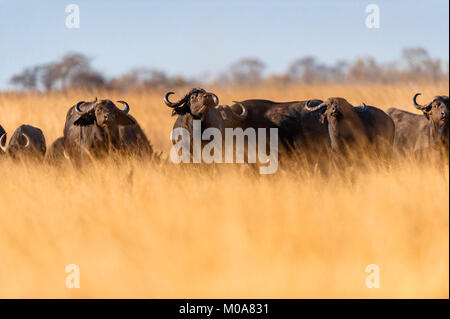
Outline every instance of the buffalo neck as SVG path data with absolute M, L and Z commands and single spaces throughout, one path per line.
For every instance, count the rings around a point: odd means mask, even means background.
M 120 147 L 120 142 L 119 127 L 116 125 L 112 125 L 114 126 L 107 126 L 103 128 L 105 138 L 106 138 L 109 145 L 117 149 L 121 148 Z
M 443 146 L 447 148 L 448 148 L 449 144 L 449 134 L 448 127 L 447 125 L 441 126 L 440 125 L 435 123 L 434 121 L 430 120 L 431 123 L 429 131 L 430 143 L 431 144 L 433 148 L 439 148 Z

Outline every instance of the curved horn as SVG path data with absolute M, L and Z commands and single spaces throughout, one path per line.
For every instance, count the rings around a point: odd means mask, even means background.
M 6 144 L 7 137 L 7 133 L 4 133 L 0 138 L 0 147 L 2 151 L 6 153 L 7 149 Z
M 23 132 L 22 131 L 22 136 L 24 136 L 26 140 L 26 144 L 22 147 L 24 148 L 27 148 L 29 146 L 30 142 L 30 140 L 27 134 Z
M 241 107 L 242 111 L 242 113 L 241 114 L 237 114 L 230 106 L 230 108 L 234 116 L 235 116 L 240 119 L 246 119 L 248 114 L 248 110 L 241 102 L 233 101 L 234 103 L 239 105 Z
M 361 108 L 362 106 L 363 110 L 366 110 L 367 109 L 367 105 L 363 102 L 361 102 Z
M 219 103 L 219 99 L 216 94 L 212 93 L 210 93 L 213 97 L 215 105 L 217 106 Z
M 175 108 L 185 103 L 187 98 L 190 95 L 187 95 L 181 99 L 177 102 L 172 102 L 169 100 L 169 96 L 175 93 L 173 92 L 169 92 L 165 94 L 164 101 L 165 103 L 168 107 Z
M 116 102 L 126 105 L 124 106 L 126 107 L 122 110 L 120 110 L 124 113 L 128 113 L 130 109 L 130 107 L 128 103 L 124 101 L 119 100 L 119 101 Z
M 310 100 L 308 100 L 305 105 L 305 107 L 309 112 L 313 112 L 322 108 L 326 106 L 326 104 L 327 103 L 323 102 L 320 104 L 314 107 L 310 107 L 309 104 Z
M 77 103 L 75 107 L 76 112 L 79 113 L 84 113 L 80 108 L 81 105 L 85 103 L 84 101 L 81 101 Z
M 169 96 L 175 93 L 173 92 L 169 92 L 165 94 L 164 100 L 165 104 L 170 107 L 175 107 L 174 104 L 176 104 L 169 101 Z
M 419 95 L 423 95 L 420 93 L 416 93 L 413 98 L 413 102 L 415 107 L 420 110 L 422 110 L 422 111 L 426 109 L 427 106 L 425 106 L 418 104 L 416 100 Z

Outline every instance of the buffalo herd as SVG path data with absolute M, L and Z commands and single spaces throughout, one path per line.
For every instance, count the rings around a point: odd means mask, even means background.
M 174 92 L 168 92 L 164 97 L 164 102 L 172 111 L 172 116 L 177 116 L 173 128 L 183 128 L 193 137 L 194 120 L 200 120 L 202 131 L 212 127 L 224 133 L 227 128 L 246 130 L 251 127 L 259 134 L 266 129 L 277 128 L 279 151 L 288 157 L 293 154 L 301 154 L 310 159 L 336 154 L 344 157 L 350 150 L 357 154 L 367 153 L 382 154 L 398 153 L 423 154 L 438 152 L 448 157 L 449 141 L 449 96 L 436 96 L 428 104 L 420 104 L 416 101 L 420 93 L 413 95 L 413 105 L 424 114 L 416 114 L 395 108 L 390 108 L 385 112 L 377 107 L 364 104 L 353 106 L 345 98 L 334 97 L 324 100 L 310 100 L 287 102 L 276 102 L 268 100 L 254 99 L 236 102 L 232 105 L 220 105 L 217 95 L 200 88 L 194 88 L 178 101 L 171 101 L 170 97 Z M 43 132 L 38 128 L 28 125 L 22 125 L 15 130 L 8 143 L 6 131 L 0 125 L 0 155 L 16 159 L 23 158 L 32 159 L 54 165 L 70 162 L 75 166 L 79 166 L 94 159 L 100 159 L 116 154 L 123 156 L 134 156 L 154 158 L 155 154 L 151 144 L 135 118 L 130 115 L 130 105 L 124 101 L 99 100 L 96 98 L 91 101 L 81 101 L 70 107 L 67 113 L 62 137 L 57 138 L 47 149 Z

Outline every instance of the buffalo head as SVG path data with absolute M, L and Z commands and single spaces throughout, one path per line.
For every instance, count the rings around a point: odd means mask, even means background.
M 357 112 L 358 108 L 353 107 L 353 106 L 343 98 L 335 97 L 328 99 L 324 102 L 314 107 L 310 107 L 310 101 L 307 101 L 305 105 L 306 110 L 312 112 L 321 110 L 320 121 L 322 123 L 326 123 L 328 127 L 330 141 L 332 150 L 347 153 L 347 146 L 355 143 L 362 147 L 368 144 L 364 126 Z M 362 106 L 363 111 L 366 107 L 363 102 Z
M 7 134 L 5 132 L 0 138 L 0 147 L 4 153 L 14 159 L 19 158 L 23 156 L 31 158 L 42 159 L 46 151 L 45 138 L 41 130 L 38 128 L 28 125 L 22 125 L 16 129 L 9 142 L 6 147 Z
M 448 145 L 449 133 L 449 96 L 438 96 L 434 97 L 432 101 L 425 105 L 421 105 L 417 103 L 417 97 L 422 93 L 416 93 L 413 98 L 413 102 L 415 107 L 423 112 L 427 119 L 431 120 L 432 126 L 432 133 L 435 138 L 439 140 L 446 145 Z
M 217 106 L 219 102 L 218 97 L 213 93 L 207 92 L 203 89 L 199 88 L 195 88 L 188 92 L 183 98 L 176 102 L 172 102 L 168 99 L 170 95 L 174 94 L 174 92 L 168 92 L 165 96 L 164 101 L 167 106 L 174 109 L 172 115 L 178 114 L 183 115 L 189 113 L 197 118 L 201 118 L 205 115 L 208 108 Z
M 229 106 L 219 106 L 219 98 L 213 93 L 207 92 L 203 89 L 199 88 L 195 88 L 186 94 L 183 98 L 176 102 L 171 102 L 168 97 L 175 92 L 169 92 L 164 96 L 164 101 L 167 106 L 174 109 L 171 115 L 184 115 L 188 112 L 195 119 L 206 120 L 208 112 L 218 115 L 211 117 L 221 118 L 221 121 L 226 121 L 228 117 L 226 114 L 232 115 L 228 120 L 245 120 L 248 114 L 248 110 L 242 103 L 234 101 L 239 107 L 241 111 L 237 112 Z
M 103 100 L 97 101 L 97 99 L 92 102 L 86 102 L 82 101 L 77 103 L 74 110 L 79 114 L 79 119 L 74 122 L 74 124 L 83 126 L 95 124 L 101 127 L 110 127 L 118 125 L 129 125 L 136 124 L 134 120 L 128 115 L 130 108 L 127 102 L 121 101 L 116 102 L 126 105 L 123 110 L 119 109 L 111 100 Z
M 313 107 L 309 106 L 311 101 L 307 101 L 305 106 L 306 110 L 312 112 L 320 110 L 322 111 L 320 118 L 321 123 L 325 123 L 326 121 L 331 122 L 336 122 L 340 118 L 346 115 L 351 114 L 350 112 L 354 112 L 354 107 L 343 98 L 334 97 L 336 98 L 330 98 L 318 105 Z M 362 102 L 360 108 L 365 109 L 366 105 Z
M 422 93 L 418 93 L 414 95 L 413 100 L 414 105 L 417 109 L 421 110 L 428 119 L 430 119 L 435 123 L 441 125 L 448 125 L 449 111 L 449 96 L 437 96 L 429 103 L 425 105 L 421 105 L 417 103 L 417 97 Z

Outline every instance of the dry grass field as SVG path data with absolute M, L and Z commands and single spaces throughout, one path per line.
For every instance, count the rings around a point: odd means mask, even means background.
M 188 169 L 133 160 L 97 163 L 82 170 L 76 170 L 71 167 L 57 168 L 2 159 L 0 165 L 0 298 L 345 298 L 449 298 L 449 163 L 418 163 L 407 157 L 382 167 L 371 165 L 361 170 L 325 176 L 306 171 L 280 171 L 272 176 L 254 176 L 229 166 L 216 170 Z M 70 92 L 45 94 L 0 93 L 0 122 L 10 137 L 16 127 L 23 123 L 41 127 L 48 145 L 62 133 L 67 108 L 81 100 L 91 100 L 96 96 L 113 100 L 124 99 L 130 103 L 132 115 L 137 118 L 155 148 L 167 155 L 171 145 L 169 136 L 174 119 L 162 102 L 163 92 L 135 92 L 124 94 L 113 92 Z M 218 95 L 223 105 L 249 98 L 264 98 L 282 101 L 340 96 L 357 106 L 361 101 L 381 108 L 398 107 L 413 111 L 412 97 L 415 92 L 423 92 L 420 101 L 426 102 L 436 95 L 448 94 L 448 82 L 435 85 L 323 85 L 222 89 L 206 88 Z M 67 264 L 77 264 L 80 268 L 80 289 L 68 289 L 65 284 Z M 367 288 L 365 284 L 368 264 L 378 264 L 380 271 L 380 288 Z M 179 97 L 186 92 L 176 92 Z

